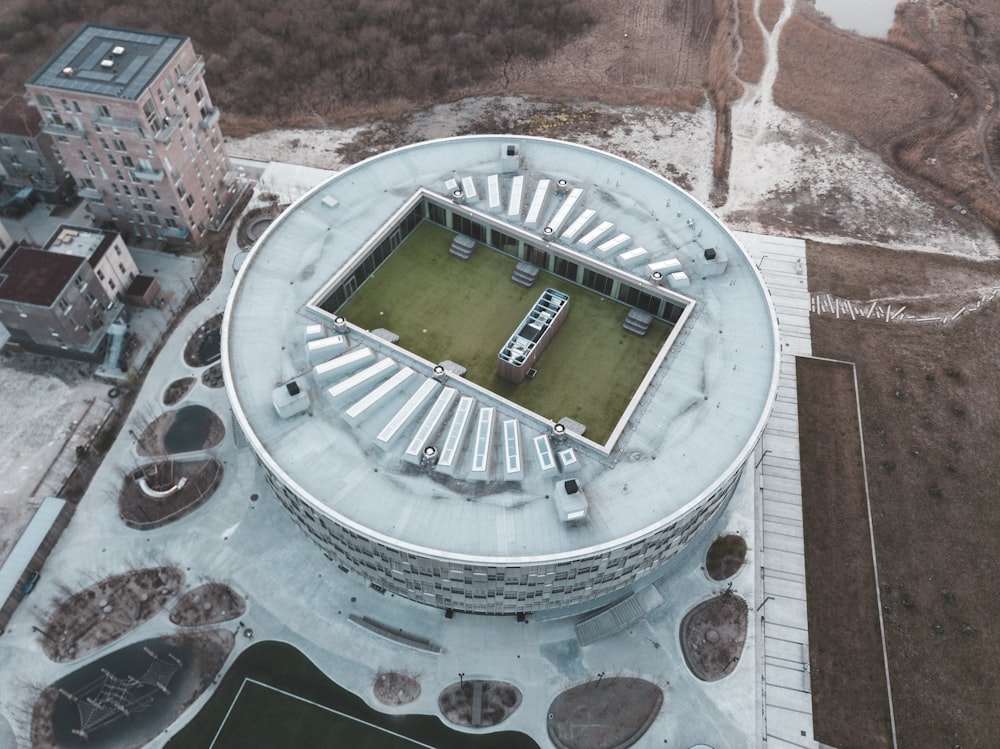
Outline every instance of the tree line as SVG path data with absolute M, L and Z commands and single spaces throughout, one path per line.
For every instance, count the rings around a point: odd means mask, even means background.
M 0 19 L 0 83 L 6 96 L 20 92 L 27 77 L 84 21 L 188 35 L 206 60 L 206 80 L 214 101 L 230 114 L 288 123 L 309 112 L 336 116 L 341 110 L 369 107 L 390 99 L 426 102 L 498 76 L 504 65 L 514 60 L 539 60 L 595 23 L 584 0 L 297 0 L 290 2 L 267 0 L 22 0 L 20 8 L 10 8 Z

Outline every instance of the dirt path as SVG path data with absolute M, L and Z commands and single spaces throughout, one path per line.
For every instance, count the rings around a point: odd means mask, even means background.
M 738 157 L 744 168 L 751 164 L 762 170 L 765 166 L 762 146 L 766 140 L 772 138 L 776 123 L 779 129 L 783 114 L 775 105 L 772 91 L 778 72 L 778 45 L 782 29 L 792 12 L 793 0 L 784 0 L 784 6 L 774 28 L 769 30 L 762 20 L 760 13 L 760 0 L 754 0 L 754 18 L 764 39 L 764 65 L 759 84 L 744 83 L 744 95 L 732 105 L 732 129 L 738 136 L 734 145 L 734 157 Z

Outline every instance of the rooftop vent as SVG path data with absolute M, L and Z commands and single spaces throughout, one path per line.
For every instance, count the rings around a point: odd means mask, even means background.
M 550 240 L 554 234 L 554 230 L 551 226 L 547 226 L 542 230 L 542 234 L 546 240 Z
M 107 58 L 101 61 L 100 65 L 102 68 L 109 69 L 114 67 L 115 63 L 113 59 Z
M 286 419 L 307 412 L 310 406 L 310 400 L 307 394 L 301 390 L 295 381 L 291 381 L 274 389 L 272 393 L 272 401 L 279 418 Z
M 464 192 L 460 189 L 455 189 L 452 193 L 452 198 L 454 202 L 461 204 L 465 203 L 465 199 Z
M 63 76 L 69 77 L 73 77 L 75 72 L 74 67 L 68 66 L 63 68 L 61 72 Z
M 508 144 L 506 147 L 506 156 L 517 156 L 517 150 L 516 146 L 512 144 Z
M 561 196 L 568 194 L 570 189 L 568 181 L 565 179 L 559 179 L 556 183 L 556 194 Z
M 118 45 L 113 48 L 111 52 L 113 56 L 121 56 L 125 51 L 125 47 Z
M 650 278 L 652 282 L 657 285 L 661 284 L 663 280 L 663 275 L 661 271 L 655 271 L 651 273 Z
M 717 255 L 715 248 L 706 248 L 704 251 L 704 255 L 705 259 L 711 261 L 716 259 Z

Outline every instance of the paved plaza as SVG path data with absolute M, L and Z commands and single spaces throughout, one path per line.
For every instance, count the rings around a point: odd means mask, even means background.
M 233 432 L 225 389 L 205 387 L 200 378 L 203 369 L 184 364 L 184 345 L 203 322 L 222 311 L 241 254 L 233 233 L 218 288 L 179 323 L 152 365 L 128 423 L 110 449 L 70 525 L 47 562 L 36 592 L 18 609 L 0 643 L 0 739 L 29 747 L 25 717 L 38 688 L 114 648 L 177 631 L 166 610 L 117 642 L 73 664 L 56 664 L 46 658 L 32 626 L 40 626 L 63 585 L 75 592 L 97 579 L 136 567 L 175 564 L 186 572 L 184 591 L 210 581 L 226 582 L 247 599 L 248 609 L 242 620 L 257 640 L 275 639 L 296 646 L 332 679 L 380 710 L 438 715 L 438 694 L 460 678 L 508 681 L 522 691 L 523 703 L 499 728 L 527 732 L 542 746 L 552 746 L 546 732 L 548 707 L 560 693 L 600 675 L 639 677 L 659 685 L 665 695 L 660 713 L 636 747 L 818 747 L 812 736 L 795 401 L 794 355 L 810 355 L 804 242 L 739 234 L 769 284 L 779 316 L 783 344 L 782 375 L 774 417 L 734 497 L 719 521 L 670 566 L 670 573 L 637 593 L 638 610 L 624 628 L 582 646 L 575 626 L 581 619 L 554 612 L 526 617 L 455 615 L 375 590 L 356 575 L 343 573 L 305 536 L 271 494 L 251 453 Z M 163 393 L 172 381 L 191 376 L 199 382 L 180 405 L 203 405 L 219 414 L 228 429 L 224 442 L 206 452 L 225 464 L 224 482 L 204 507 L 174 523 L 148 533 L 129 529 L 119 520 L 117 500 L 122 475 L 149 460 L 138 455 L 128 429 L 139 431 L 141 415 L 163 413 Z M 714 682 L 700 682 L 686 667 L 679 640 L 680 622 L 690 609 L 727 588 L 704 572 L 704 554 L 717 533 L 739 533 L 748 540 L 747 562 L 732 580 L 732 591 L 747 600 L 751 618 L 743 657 L 729 676 Z M 395 709 L 377 702 L 373 689 L 378 672 L 399 671 L 419 679 L 422 692 L 415 702 Z M 286 199 L 310 186 L 295 168 L 272 164 L 262 177 Z M 356 623 L 362 617 L 409 637 L 438 645 L 440 650 L 414 647 Z M 234 659 L 253 641 L 240 637 L 230 659 Z M 182 724 L 204 704 L 206 693 L 183 715 Z M 161 747 L 174 731 L 170 729 L 150 745 Z M 320 179 L 329 174 L 313 170 L 308 179 Z M 155 260 L 139 254 L 140 265 Z

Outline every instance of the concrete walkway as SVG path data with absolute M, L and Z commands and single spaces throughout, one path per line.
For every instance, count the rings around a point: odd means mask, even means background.
M 813 734 L 800 475 L 800 464 L 795 357 L 811 355 L 809 316 L 810 306 L 805 259 L 805 241 L 739 233 L 738 235 L 765 277 L 777 313 L 782 344 L 781 369 L 776 403 L 756 456 L 757 488 L 758 603 L 754 621 L 759 642 L 760 694 L 758 725 L 761 747 L 817 747 Z

